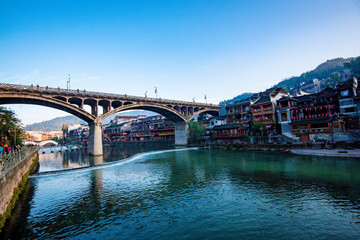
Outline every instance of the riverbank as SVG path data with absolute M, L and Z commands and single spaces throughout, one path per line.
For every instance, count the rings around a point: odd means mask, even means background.
M 290 144 L 243 144 L 236 143 L 232 144 L 215 144 L 203 145 L 197 146 L 207 149 L 219 149 L 241 151 L 260 151 L 269 152 L 290 153 L 300 155 L 318 156 L 333 157 L 358 158 L 360 158 L 360 148 L 356 148 L 346 149 L 343 148 L 329 149 L 320 148 L 320 144 L 318 147 L 308 144 L 294 144 L 296 145 Z
M 359 158 L 360 160 L 360 149 L 313 149 L 291 149 L 290 152 L 294 154 L 303 155 L 319 156 L 334 157 L 340 157 L 355 158 Z

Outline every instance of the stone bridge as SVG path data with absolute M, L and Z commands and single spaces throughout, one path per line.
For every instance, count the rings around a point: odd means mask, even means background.
M 143 97 L 127 95 L 96 92 L 92 92 L 84 90 L 75 90 L 35 86 L 20 85 L 0 83 L 0 104 L 32 104 L 46 106 L 64 111 L 76 116 L 85 121 L 89 124 L 90 131 L 89 136 L 89 150 L 91 155 L 102 155 L 102 137 L 101 124 L 102 120 L 116 113 L 128 110 L 138 109 L 151 111 L 162 115 L 175 123 L 175 144 L 182 145 L 187 145 L 187 122 L 200 113 L 207 113 L 214 116 L 218 116 L 219 105 L 156 98 Z M 84 104 L 90 106 L 92 112 L 87 112 L 84 108 Z M 103 109 L 99 115 L 99 107 Z

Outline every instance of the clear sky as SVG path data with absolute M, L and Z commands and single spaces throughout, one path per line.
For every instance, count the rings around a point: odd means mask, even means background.
M 244 92 L 255 92 L 263 90 L 286 78 L 311 70 L 328 59 L 339 57 L 352 57 L 360 55 L 360 0 L 284 0 L 280 1 L 251 0 L 243 1 L 220 0 L 196 1 L 192 0 L 170 1 L 131 0 L 127 1 L 56 1 L 30 1 L 0 0 L 0 82 L 19 84 L 30 84 L 66 88 L 67 75 L 71 73 L 71 88 L 143 96 L 147 90 L 149 96 L 155 96 L 154 87 L 158 88 L 159 97 L 173 99 L 203 101 L 206 93 L 209 102 L 216 103 L 222 100 L 231 98 Z M 47 120 L 67 113 L 47 108 L 28 105 L 8 105 L 13 109 L 24 124 Z

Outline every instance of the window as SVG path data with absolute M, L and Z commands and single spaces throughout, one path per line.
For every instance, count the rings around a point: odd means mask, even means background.
M 348 96 L 349 94 L 349 90 L 343 90 L 345 91 L 341 91 L 341 96 Z
M 353 104 L 353 99 L 342 99 L 344 100 L 339 100 L 340 106 L 354 105 Z
M 283 122 L 288 120 L 287 117 L 287 112 L 282 112 L 281 115 L 281 121 Z
M 345 113 L 350 113 L 355 112 L 355 107 L 351 107 L 349 108 L 345 108 Z

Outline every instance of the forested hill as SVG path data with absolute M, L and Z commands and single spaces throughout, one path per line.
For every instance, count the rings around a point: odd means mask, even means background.
M 24 130 L 31 131 L 42 131 L 46 132 L 53 131 L 61 131 L 62 127 L 63 124 L 67 124 L 69 126 L 73 124 L 86 124 L 86 122 L 82 120 L 81 119 L 71 115 L 68 116 L 60 117 L 38 123 L 31 124 L 26 126 Z
M 294 76 L 284 80 L 275 85 L 275 86 L 284 88 L 287 90 L 300 86 L 301 83 L 310 81 L 316 78 L 320 80 L 329 77 L 332 73 L 341 71 L 345 70 L 344 63 L 349 62 L 355 58 L 336 58 L 334 59 L 328 60 L 325 62 L 321 64 L 313 70 L 304 73 L 299 76 Z

